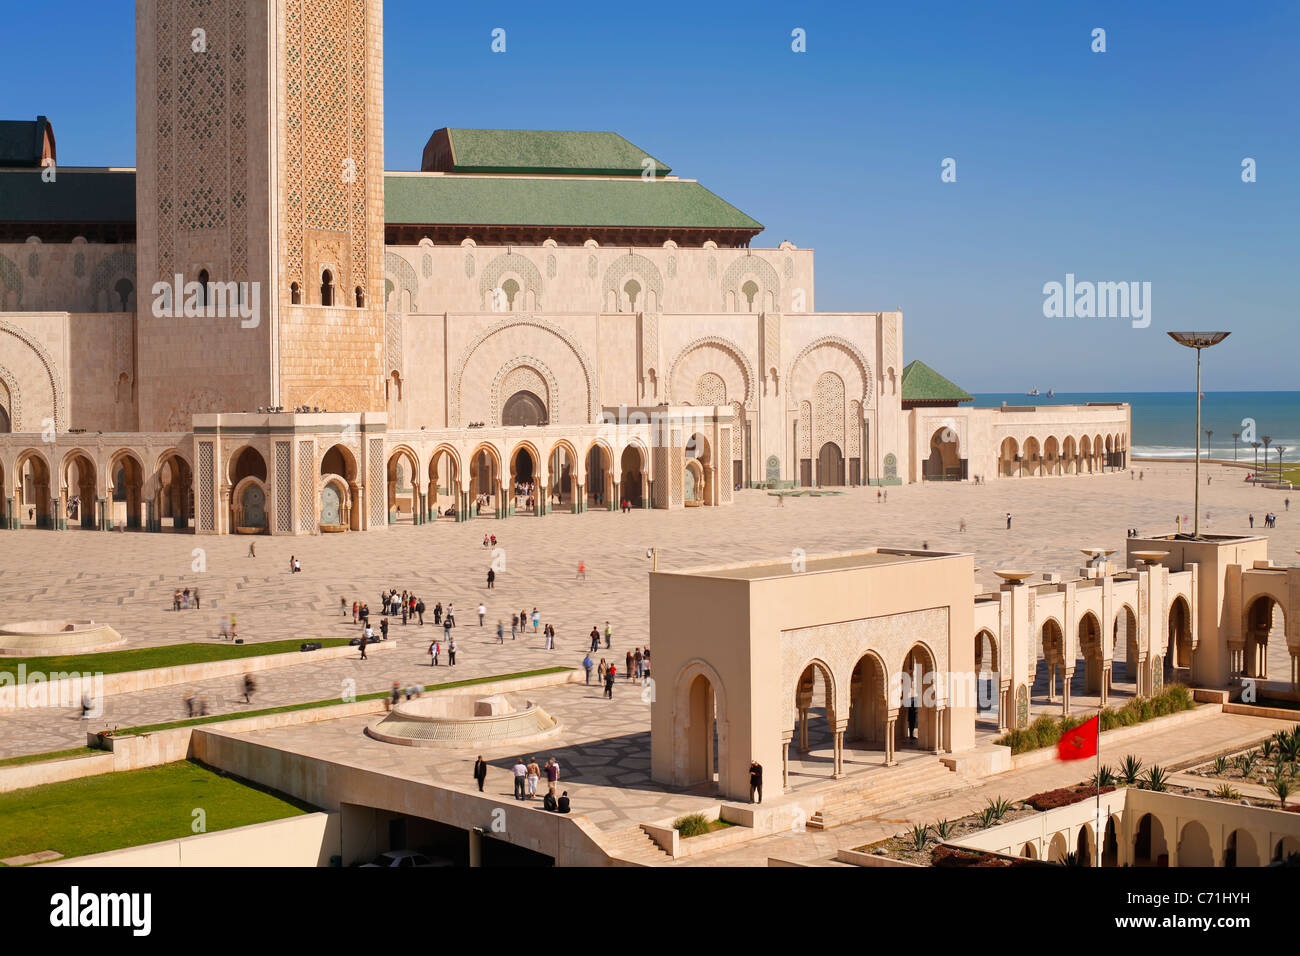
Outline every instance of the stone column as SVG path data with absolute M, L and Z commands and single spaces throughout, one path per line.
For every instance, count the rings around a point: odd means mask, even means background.
M 809 752 L 808 733 L 808 726 L 807 728 L 809 708 L 801 705 L 798 709 L 799 733 L 799 748 L 800 752 L 805 754 Z
M 1073 669 L 1064 670 L 1064 676 L 1062 692 L 1062 714 L 1067 716 L 1070 712 L 1070 704 L 1071 684 Z
M 897 712 L 893 712 L 887 717 L 885 727 L 885 766 L 895 766 L 897 762 L 895 758 L 895 739 L 897 719 Z
M 51 525 L 54 530 L 64 531 L 67 530 L 67 524 L 66 513 L 64 505 L 64 499 L 60 497 L 51 498 L 50 508 L 51 506 Z
M 1104 708 L 1108 703 L 1112 674 L 1112 664 L 1106 661 L 1103 665 L 1101 680 L 1100 705 Z
M 844 774 L 844 742 L 848 720 L 834 720 L 834 778 L 841 778 Z
M 611 486 L 612 492 L 607 503 L 607 511 L 615 511 L 619 510 L 621 505 L 620 488 L 620 482 L 612 482 Z
M 109 510 L 109 499 L 102 497 L 98 497 L 97 502 L 99 517 L 98 529 L 102 531 L 112 531 L 112 522 L 111 513 Z
M 1048 697 L 1049 702 L 1055 702 L 1056 680 L 1056 667 L 1055 663 L 1049 663 L 1048 670 L 1049 670 Z
M 782 733 L 781 741 L 783 789 L 789 789 L 788 777 L 789 773 L 789 749 L 793 735 L 792 731 L 787 730 Z
M 15 514 L 15 499 L 13 495 L 6 498 L 5 522 L 5 528 L 9 530 L 14 530 L 20 527 L 19 522 Z

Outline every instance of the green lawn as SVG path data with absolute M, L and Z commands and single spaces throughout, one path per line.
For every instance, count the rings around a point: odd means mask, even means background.
M 315 809 L 291 798 L 225 775 L 196 762 L 183 761 L 153 768 L 104 775 L 0 794 L 0 859 L 46 850 L 58 851 L 68 858 L 191 836 L 195 808 L 205 811 L 207 833 L 308 813 Z
M 87 747 L 79 747 L 70 749 L 57 751 L 23 755 L 0 759 L 0 767 L 14 766 L 50 760 L 67 759 L 106 753 L 106 751 Z
M 0 672 L 9 672 L 17 682 L 19 665 L 25 665 L 27 675 L 36 672 L 49 676 L 59 673 L 89 673 L 110 674 L 183 665 L 257 657 L 273 654 L 299 651 L 302 640 L 285 640 L 238 645 L 232 643 L 214 644 L 189 643 L 139 649 L 54 657 L 0 658 Z M 318 639 L 324 648 L 349 644 L 349 638 Z

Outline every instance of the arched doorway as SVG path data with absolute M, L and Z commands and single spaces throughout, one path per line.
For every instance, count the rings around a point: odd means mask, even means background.
M 1069 851 L 1067 838 L 1063 832 L 1058 832 L 1053 835 L 1049 845 L 1048 858 L 1049 863 L 1064 864 Z
M 17 518 L 20 527 L 52 528 L 50 485 L 50 469 L 45 457 L 33 450 L 25 452 L 18 457 L 16 468 L 15 483 Z
M 266 507 L 267 469 L 264 457 L 258 450 L 250 446 L 245 446 L 231 456 L 228 474 L 231 490 L 229 505 L 229 526 L 233 533 L 254 534 L 267 533 Z
M 730 786 L 727 719 L 727 705 L 725 689 L 714 671 L 705 663 L 697 661 L 688 665 L 679 673 L 674 687 L 673 782 L 676 787 L 697 788 L 711 796 L 717 793 L 733 797 Z
M 1060 475 L 1060 449 L 1058 439 L 1054 436 L 1050 436 L 1045 442 L 1043 448 L 1044 470 L 1047 475 Z
M 548 424 L 548 414 L 545 402 L 534 393 L 527 390 L 520 390 L 511 395 L 502 408 L 501 424 L 508 427 L 521 426 L 538 426 Z
M 840 448 L 835 442 L 826 442 L 821 446 L 818 456 L 818 485 L 829 487 L 844 486 L 844 458 Z
M 1256 847 L 1255 841 L 1249 832 L 1243 829 L 1237 829 L 1230 834 L 1225 845 L 1223 867 L 1258 867 L 1263 865 Z M 1180 847 L 1180 867 L 1182 864 L 1182 852 Z
M 480 515 L 485 510 L 489 510 L 493 513 L 500 513 L 500 485 L 499 464 L 496 451 L 490 446 L 484 445 L 478 447 L 471 456 L 469 476 L 470 480 L 469 497 L 470 516 Z
M 888 687 L 887 677 L 883 661 L 873 652 L 869 652 L 859 659 L 851 673 L 849 693 L 849 710 L 846 740 L 855 742 L 860 750 L 883 752 L 886 748 L 886 735 L 889 716 Z
M 1134 866 L 1168 866 L 1168 852 L 1162 826 L 1154 815 L 1147 813 L 1141 817 L 1135 830 L 1133 860 Z
M 109 471 L 113 482 L 112 503 L 112 517 L 114 525 L 124 524 L 127 530 L 139 530 L 143 527 L 142 516 L 142 501 L 144 469 L 139 459 L 129 452 L 120 451 L 110 460 Z
M 1008 437 L 1001 442 L 999 453 L 999 472 L 1004 477 L 1014 477 L 1018 475 L 1020 460 L 1018 442 L 1013 438 Z
M 621 479 L 620 484 L 620 498 L 628 501 L 633 508 L 642 508 L 649 490 L 645 487 L 644 458 L 641 446 L 630 444 L 623 449 L 620 459 Z
M 1271 657 L 1279 664 L 1289 663 L 1289 656 L 1285 636 L 1285 614 L 1281 604 L 1270 595 L 1264 594 L 1256 597 L 1246 609 L 1243 629 L 1244 645 L 1244 676 L 1265 679 L 1269 678 Z
M 1087 825 L 1082 825 L 1079 830 L 1076 841 L 1075 854 L 1080 866 L 1093 867 L 1096 861 L 1095 844 L 1091 828 Z
M 686 506 L 698 506 L 710 504 L 712 499 L 713 465 L 710 443 L 704 435 L 695 432 L 685 445 L 685 472 L 683 482 L 683 497 Z
M 1025 440 L 1022 455 L 1022 474 L 1030 476 L 1040 476 L 1042 472 L 1041 447 L 1036 437 L 1030 437 Z
M 575 494 L 577 483 L 576 467 L 577 459 L 576 452 L 566 440 L 558 443 L 552 448 L 549 461 L 549 473 L 548 478 L 551 507 L 567 508 L 572 514 L 578 511 L 578 503 Z
M 1092 451 L 1092 442 L 1089 436 L 1084 435 L 1079 443 L 1080 453 L 1079 464 L 1078 469 L 1079 473 L 1092 473 L 1094 470 L 1094 461 Z
M 395 450 L 386 463 L 386 504 L 389 523 L 413 523 L 419 507 L 420 491 L 417 479 L 419 472 L 418 463 L 411 449 L 404 447 Z
M 1106 824 L 1102 846 L 1101 863 L 1102 868 L 1118 866 L 1119 851 L 1116 824 L 1114 816 L 1108 816 Z
M 944 427 L 936 430 L 931 436 L 929 456 L 922 463 L 922 480 L 957 480 L 963 477 L 958 437 L 953 427 Z
M 897 722 L 896 747 L 938 752 L 942 746 L 940 720 L 941 702 L 938 698 L 941 686 L 934 657 L 925 645 L 916 642 L 905 656 L 900 669 L 901 681 L 900 718 Z
M 993 716 L 999 729 L 1003 727 L 1001 692 L 1001 678 L 999 667 L 996 642 L 991 632 L 982 628 L 975 636 L 975 673 L 978 683 L 977 687 L 976 710 L 977 716 Z
M 97 529 L 98 492 L 96 480 L 96 470 L 88 455 L 80 451 L 73 451 L 65 457 L 63 467 L 62 494 L 67 510 L 68 524 L 78 523 L 83 529 L 92 530 Z
M 1055 702 L 1059 677 L 1064 684 L 1064 642 L 1061 627 L 1055 619 L 1049 619 L 1043 625 L 1040 632 L 1041 642 L 1039 664 L 1035 678 L 1035 690 L 1039 690 L 1047 702 Z
M 1215 862 L 1208 832 L 1200 822 L 1194 820 L 1184 824 L 1178 844 L 1178 867 L 1213 867 Z M 1225 859 L 1225 865 L 1229 865 Z
M 806 664 L 794 686 L 795 722 L 793 735 L 799 755 L 797 772 L 803 775 L 834 776 L 836 771 L 835 748 L 835 719 L 833 678 L 827 666 L 818 660 Z
M 713 685 L 705 675 L 699 673 L 691 680 L 688 691 L 689 705 L 689 724 L 686 732 L 688 751 L 687 774 L 687 786 L 704 783 L 713 786 L 718 762 L 716 724 L 716 703 Z
M 158 464 L 158 486 L 155 496 L 155 523 L 159 530 L 166 527 L 179 531 L 188 530 L 191 525 L 193 505 L 193 481 L 192 470 L 187 460 L 178 453 L 165 454 Z
M 439 516 L 454 516 L 459 496 L 459 477 L 458 462 L 455 452 L 448 446 L 439 446 L 434 452 L 430 460 L 428 470 L 428 518 L 432 520 Z
M 1072 475 L 1078 473 L 1078 447 L 1074 436 L 1067 436 L 1063 444 L 1061 456 L 1062 462 L 1062 470 L 1065 475 Z
M 335 444 L 328 449 L 322 457 L 318 472 L 321 488 L 319 502 L 320 510 L 319 525 L 321 532 L 330 533 L 361 530 L 361 514 L 358 505 L 357 466 L 355 457 L 350 449 L 341 444 Z
M 1104 702 L 1107 689 L 1104 685 L 1104 649 L 1102 645 L 1100 624 L 1096 616 L 1091 610 L 1083 614 L 1078 623 L 1077 636 L 1077 650 L 1085 664 L 1082 669 L 1083 685 L 1075 690 L 1085 694 L 1096 695 Z M 1076 663 L 1075 671 L 1077 676 L 1080 670 Z
M 1022 858 L 1036 860 L 1037 858 L 1037 852 L 1035 846 L 1032 842 L 1026 842 L 1023 846 L 1019 855 Z
M 1112 674 L 1112 691 L 1137 696 L 1139 679 L 1140 655 L 1137 618 L 1132 607 L 1125 603 L 1116 613 L 1113 626 L 1112 643 L 1112 661 L 1124 661 L 1122 687 L 1118 673 Z
M 603 443 L 597 442 L 591 445 L 587 452 L 586 469 L 586 498 L 588 507 L 601 507 L 611 500 L 613 489 L 612 460 L 610 450 Z
M 538 464 L 535 451 L 531 446 L 524 444 L 516 449 L 510 460 L 510 479 L 509 479 L 512 513 L 526 513 L 529 509 L 529 500 L 532 499 L 533 511 L 537 509 L 537 478 Z
M 1178 682 L 1187 684 L 1191 683 L 1193 655 L 1191 614 L 1189 606 L 1185 598 L 1180 595 L 1174 599 L 1170 606 L 1168 630 L 1169 636 L 1164 665 L 1165 683 Z

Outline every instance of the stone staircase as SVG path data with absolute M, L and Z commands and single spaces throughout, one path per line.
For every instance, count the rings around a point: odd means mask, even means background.
M 885 768 L 856 779 L 850 778 L 839 786 L 827 791 L 822 807 L 809 818 L 806 825 L 809 829 L 820 830 L 855 822 L 888 810 L 916 802 L 918 798 L 933 799 L 974 785 L 975 781 L 953 771 L 936 758 L 916 760 L 902 767 Z
M 639 825 L 618 830 L 602 833 L 601 844 L 606 853 L 618 864 L 637 866 L 660 866 L 674 863 L 673 858 L 656 844 Z

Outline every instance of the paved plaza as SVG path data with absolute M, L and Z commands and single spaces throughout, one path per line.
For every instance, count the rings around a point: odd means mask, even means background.
M 184 717 L 182 694 L 189 688 L 205 695 L 214 714 L 336 697 L 353 678 L 358 694 L 389 689 L 393 680 L 428 683 L 581 663 L 591 627 L 609 620 L 615 637 L 609 656 L 622 669 L 626 652 L 647 642 L 647 547 L 658 547 L 661 570 L 784 555 L 801 548 L 809 554 L 881 545 L 974 551 L 981 590 L 995 588 L 994 568 L 1013 566 L 1074 573 L 1087 546 L 1123 547 L 1127 527 L 1151 534 L 1173 530 L 1176 513 L 1190 511 L 1191 464 L 1138 464 L 1142 481 L 1124 472 L 1101 476 L 893 487 L 883 502 L 875 489 L 849 489 L 842 495 L 779 501 L 761 491 L 742 492 L 731 509 L 607 512 L 393 527 L 384 532 L 291 539 L 256 538 L 257 557 L 247 557 L 249 538 L 131 533 L 19 531 L 0 534 L 0 619 L 11 621 L 59 617 L 90 618 L 113 625 L 133 647 L 215 639 L 222 617 L 236 614 L 240 635 L 249 642 L 354 635 L 357 629 L 339 614 L 339 598 L 368 600 L 377 626 L 380 588 L 413 589 L 430 608 L 439 600 L 457 606 L 458 667 L 430 669 L 426 646 L 442 629 L 392 622 L 389 633 L 401 646 L 364 662 L 356 658 L 305 663 L 261 673 L 251 706 L 236 691 L 237 677 L 112 696 L 94 727 L 139 725 Z M 1249 514 L 1278 513 L 1278 527 L 1268 532 L 1273 560 L 1289 564 L 1300 541 L 1283 501 L 1287 494 L 1246 485 L 1241 470 L 1208 465 L 1212 483 L 1202 487 L 1203 531 L 1247 533 Z M 0 757 L 82 744 L 86 725 L 75 711 L 43 710 L 8 714 Z M 510 612 L 535 608 L 557 631 L 557 649 L 549 652 L 531 627 L 512 642 L 509 633 Z M 492 591 L 484 585 L 491 552 L 482 547 L 483 534 L 496 534 L 506 562 Z M 172 590 L 198 586 L 203 609 L 172 612 Z M 627 735 L 648 730 L 648 706 L 625 710 Z M 496 645 L 495 621 L 506 621 L 506 645 Z M 475 609 L 480 600 L 487 605 L 487 623 L 480 629 Z M 302 574 L 289 573 L 290 554 L 302 561 Z M 1081 710 L 1096 702 L 1076 693 L 1075 704 Z M 576 578 L 579 560 L 588 566 L 585 582 Z M 1005 512 L 1013 512 L 1012 530 L 1005 529 Z

